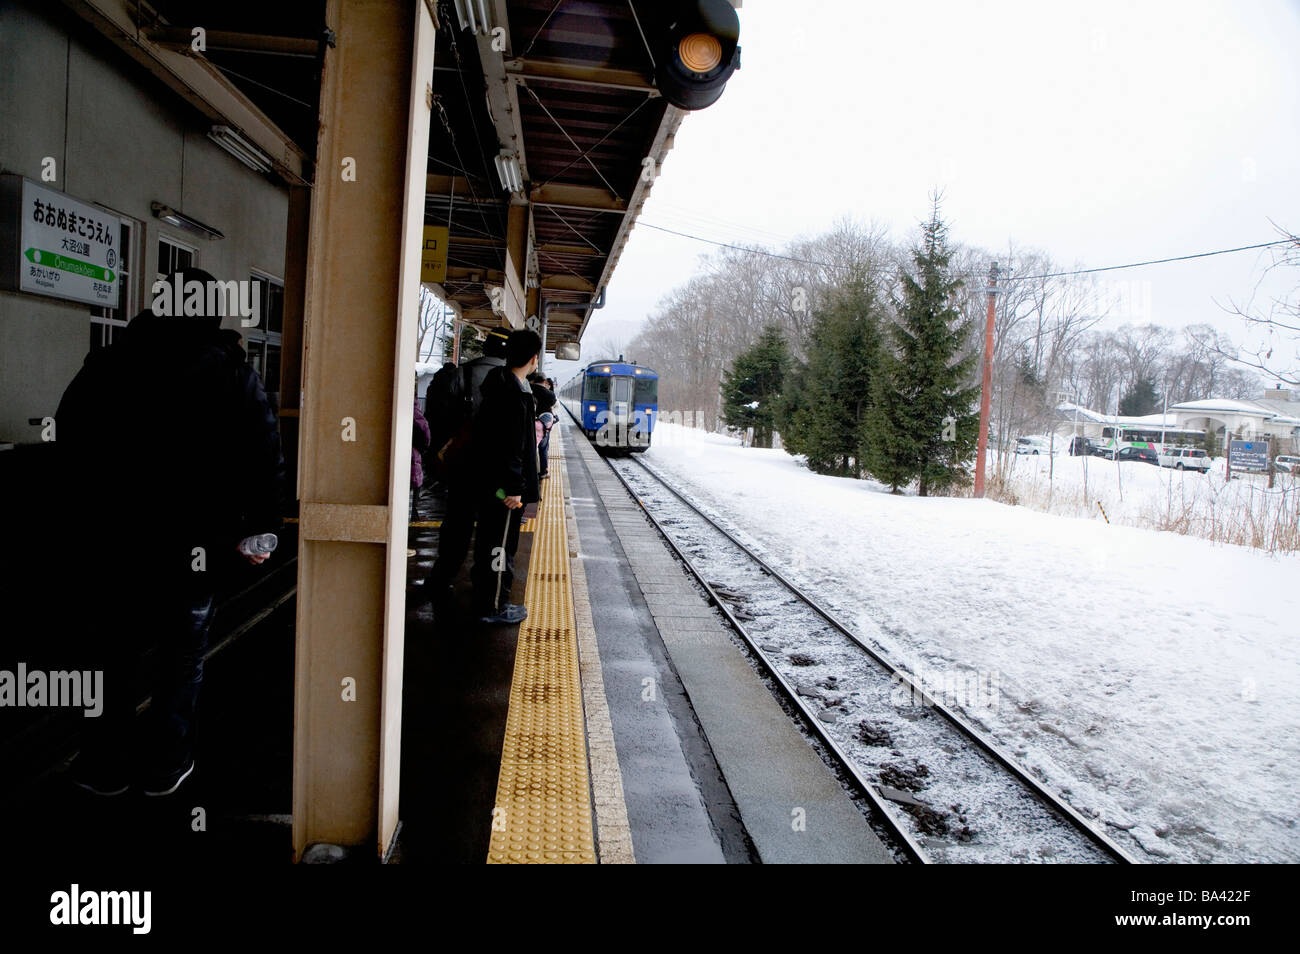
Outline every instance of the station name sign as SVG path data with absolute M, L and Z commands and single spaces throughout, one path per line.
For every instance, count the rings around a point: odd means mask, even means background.
M 0 288 L 70 300 L 110 308 L 120 307 L 120 223 L 118 217 L 96 206 L 69 197 L 65 193 L 12 173 L 0 176 Z

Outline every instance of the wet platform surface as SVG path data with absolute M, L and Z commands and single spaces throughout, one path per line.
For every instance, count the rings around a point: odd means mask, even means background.
M 634 502 L 575 428 L 564 428 L 555 459 L 568 490 L 561 519 L 575 611 L 597 851 L 605 863 L 727 863 L 882 860 L 883 852 L 829 770 L 796 731 Z M 113 859 L 237 868 L 291 863 L 295 563 L 285 556 L 272 585 L 244 592 L 219 607 L 204 684 L 196 771 L 175 796 L 99 798 L 74 788 L 58 764 L 76 752 L 75 724 L 49 736 L 47 765 L 6 789 L 17 854 L 91 863 Z M 459 614 L 435 618 L 425 581 L 434 561 L 445 498 L 428 487 L 417 502 L 409 537 L 400 826 L 392 862 L 481 864 L 488 859 L 519 634 L 518 626 L 483 626 L 470 616 L 469 557 L 454 584 Z M 523 604 L 536 535 L 523 532 L 511 601 Z M 809 808 L 823 823 L 814 833 L 791 838 L 790 809 Z M 343 856 L 352 863 L 374 864 L 373 848 Z

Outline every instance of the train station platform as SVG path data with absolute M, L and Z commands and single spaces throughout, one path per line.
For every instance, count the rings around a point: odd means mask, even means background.
M 591 444 L 565 420 L 552 434 L 551 469 L 537 517 L 523 526 L 512 601 L 527 604 L 530 617 L 520 626 L 481 626 L 469 616 L 468 560 L 456 584 L 461 614 L 436 618 L 424 584 L 435 557 L 445 498 L 425 493 L 410 527 L 402 726 L 401 823 L 389 861 L 399 863 L 782 863 L 883 862 L 893 860 L 856 804 L 767 686 L 746 653 Z M 281 560 L 257 587 L 235 591 L 220 604 L 205 677 L 195 776 L 172 798 L 100 798 L 72 788 L 64 770 L 77 742 L 67 731 L 9 754 L 38 769 L 9 792 L 12 810 L 27 820 L 13 847 L 22 855 L 99 860 L 127 857 L 228 868 L 276 866 L 290 861 L 295 596 L 292 524 L 288 525 Z M 372 851 L 322 848 L 304 860 L 366 863 Z
M 413 595 L 408 627 L 402 835 L 397 859 L 467 862 L 734 863 L 856 863 L 893 861 L 837 778 L 774 698 L 738 644 L 589 442 L 571 425 L 552 432 L 551 467 L 538 517 L 522 534 L 514 599 L 527 604 L 530 618 L 519 627 L 478 627 L 435 620 L 427 600 Z M 417 590 L 436 553 L 436 520 L 413 532 L 412 591 Z M 437 763 L 439 781 L 423 793 L 419 767 Z M 422 824 L 419 803 L 427 804 L 436 823 Z M 467 602 L 467 579 L 457 585 Z

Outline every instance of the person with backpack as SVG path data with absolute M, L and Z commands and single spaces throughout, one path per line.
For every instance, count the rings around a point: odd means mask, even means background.
M 466 452 L 474 415 L 481 402 L 482 385 L 488 373 L 505 365 L 505 347 L 508 336 L 504 329 L 493 329 L 485 338 L 482 356 L 458 366 L 447 364 L 436 373 L 427 391 L 425 415 L 431 430 L 429 461 L 434 475 L 446 488 L 445 510 L 439 532 L 437 557 L 427 583 L 436 614 L 449 614 L 453 604 L 452 586 L 468 553 L 474 525 L 473 475 L 470 470 Z
M 102 796 L 120 795 L 136 784 L 146 797 L 173 794 L 194 770 L 197 713 L 208 638 L 220 585 L 244 562 L 257 565 L 269 559 L 261 535 L 280 531 L 287 487 L 277 423 L 260 378 L 248 363 L 237 332 L 221 328 L 221 315 L 200 309 L 200 314 L 167 316 L 143 309 L 108 348 L 93 352 L 66 389 L 56 411 L 57 451 L 65 474 L 111 474 L 112 505 L 98 510 L 78 540 L 79 562 L 91 570 L 84 595 L 90 668 L 104 671 L 105 710 L 85 728 L 81 750 L 72 768 L 72 780 L 83 789 Z M 217 280 L 204 270 L 188 269 L 165 278 L 166 293 L 196 284 L 210 293 Z M 156 670 L 146 682 L 139 664 L 142 650 L 154 646 Z M 147 689 L 153 698 L 147 714 L 137 721 L 136 708 Z M 75 485 L 63 489 L 70 500 L 79 499 L 85 489 Z
M 538 367 L 542 344 L 540 337 L 529 329 L 512 331 L 506 343 L 505 367 L 491 370 L 482 385 L 482 402 L 474 418 L 469 456 L 474 477 L 473 500 L 477 525 L 471 574 L 474 604 L 480 623 L 515 625 L 528 617 L 525 606 L 508 602 L 514 577 L 513 567 L 524 509 L 539 500 L 535 433 L 536 403 L 527 375 Z

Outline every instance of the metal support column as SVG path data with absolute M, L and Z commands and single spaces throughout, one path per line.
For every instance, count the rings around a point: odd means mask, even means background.
M 297 860 L 311 844 L 371 845 L 382 857 L 397 827 L 408 493 L 420 259 L 435 33 L 430 4 L 423 1 L 328 0 L 325 18 L 337 41 L 325 54 L 320 105 L 321 139 L 310 219 L 302 409 L 301 508 L 295 687 L 293 842 Z

